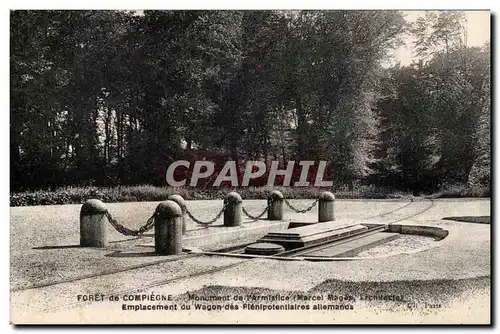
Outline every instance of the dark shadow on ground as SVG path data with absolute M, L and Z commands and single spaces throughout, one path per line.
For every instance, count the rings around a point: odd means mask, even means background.
M 105 255 L 107 257 L 115 257 L 119 258 L 134 257 L 159 257 L 168 256 L 155 253 L 155 251 L 143 252 L 124 252 L 119 250 Z M 180 255 L 185 255 L 191 252 L 190 251 L 190 250 L 184 248 L 182 253 Z M 167 255 L 170 256 L 174 256 L 172 255 Z
M 491 222 L 491 217 L 489 216 L 461 216 L 457 217 L 445 217 L 441 219 L 445 220 L 449 220 L 461 222 L 471 223 L 486 224 L 490 224 Z
M 159 256 L 159 254 L 157 254 L 154 252 L 127 252 L 125 253 L 121 251 L 115 251 L 111 253 L 104 255 L 107 257 L 119 257 L 123 258 L 130 257 L 146 257 Z
M 141 239 L 141 237 L 136 237 L 132 238 L 124 239 L 121 240 L 109 241 L 110 244 L 115 243 L 125 242 L 135 240 Z
M 75 248 L 79 248 L 82 246 L 78 245 L 54 245 L 52 246 L 44 246 L 34 247 L 31 249 L 58 249 Z
M 52 245 L 48 246 L 44 246 L 32 247 L 32 249 L 44 250 L 51 249 L 61 249 L 80 248 L 85 248 L 80 245 Z M 141 237 L 134 237 L 136 238 L 132 238 L 120 240 L 109 241 L 109 244 L 112 244 L 124 242 L 141 239 L 139 238 Z M 87 248 L 89 247 L 84 247 Z

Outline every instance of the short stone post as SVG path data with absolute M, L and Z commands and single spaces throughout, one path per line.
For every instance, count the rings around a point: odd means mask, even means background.
M 162 255 L 177 255 L 182 253 L 182 211 L 180 206 L 175 202 L 170 199 L 159 204 L 156 209 L 155 224 L 155 253 Z
M 321 193 L 319 197 L 318 220 L 320 222 L 324 222 L 331 221 L 335 220 L 334 215 L 334 206 L 335 196 L 330 192 L 324 191 L 326 192 Z
M 108 220 L 105 214 L 107 211 L 105 204 L 101 201 L 97 199 L 90 199 L 82 205 L 80 213 L 80 246 L 85 247 L 108 247 L 108 230 L 107 228 Z
M 224 213 L 224 226 L 233 227 L 241 225 L 242 221 L 242 198 L 238 193 L 234 192 L 230 192 L 225 198 L 224 203 L 226 205 Z
M 186 221 L 186 212 L 187 208 L 186 207 L 186 203 L 182 196 L 175 194 L 168 196 L 168 200 L 171 200 L 175 202 L 181 207 L 182 215 L 182 235 L 185 235 L 187 230 Z
M 283 220 L 283 201 L 284 197 L 282 193 L 280 191 L 274 190 L 270 193 L 270 194 L 268 198 L 268 206 L 269 204 L 268 212 L 268 220 Z

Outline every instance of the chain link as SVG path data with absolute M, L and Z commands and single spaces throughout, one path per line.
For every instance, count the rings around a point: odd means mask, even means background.
M 272 198 L 269 202 L 269 204 L 264 208 L 263 212 L 256 216 L 251 215 L 245 208 L 245 207 L 242 206 L 242 212 L 248 217 L 253 220 L 259 220 L 269 209 L 272 204 Z
M 315 200 L 310 206 L 305 209 L 301 210 L 294 207 L 292 205 L 287 199 L 284 199 L 284 201 L 291 210 L 297 213 L 305 213 L 312 210 L 316 205 L 318 201 L 318 199 Z
M 219 213 L 212 219 L 206 222 L 200 220 L 193 216 L 193 214 L 186 208 L 186 213 L 189 217 L 192 220 L 196 223 L 204 226 L 207 228 L 212 224 L 219 219 L 225 210 L 228 204 L 229 203 L 224 203 L 224 205 Z
M 142 226 L 137 230 L 133 230 L 126 227 L 121 224 L 115 219 L 112 216 L 110 212 L 106 210 L 107 211 L 103 214 L 108 218 L 108 220 L 113 227 L 120 233 L 127 236 L 136 236 L 141 235 L 154 227 L 156 212 L 147 220 L 146 224 Z

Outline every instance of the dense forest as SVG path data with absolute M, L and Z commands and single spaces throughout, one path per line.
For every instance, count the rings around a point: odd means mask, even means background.
M 403 13 L 395 11 L 12 11 L 10 17 L 10 158 L 12 191 L 75 185 L 109 186 L 131 184 L 163 185 L 167 166 L 175 160 L 215 159 L 245 161 L 327 160 L 336 185 L 374 184 L 390 188 L 417 191 L 435 191 L 448 184 L 490 186 L 490 46 L 468 47 L 464 13 L 458 12 L 429 12 L 414 22 L 406 21 Z M 409 35 L 414 38 L 415 61 L 406 67 L 390 61 L 390 54 Z

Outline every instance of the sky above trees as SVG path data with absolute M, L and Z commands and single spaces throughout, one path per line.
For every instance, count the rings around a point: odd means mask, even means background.
M 466 32 L 467 30 L 467 45 L 471 47 L 475 46 L 480 47 L 484 45 L 484 43 L 490 40 L 490 11 L 464 11 L 467 19 Z M 395 59 L 390 63 L 399 62 L 403 65 L 407 65 L 418 58 L 414 55 L 414 49 L 413 44 L 415 41 L 414 36 L 408 35 L 404 37 L 404 45 L 396 48 L 392 55 Z M 426 11 L 404 11 L 405 19 L 410 22 L 414 22 L 418 17 L 422 17 Z

